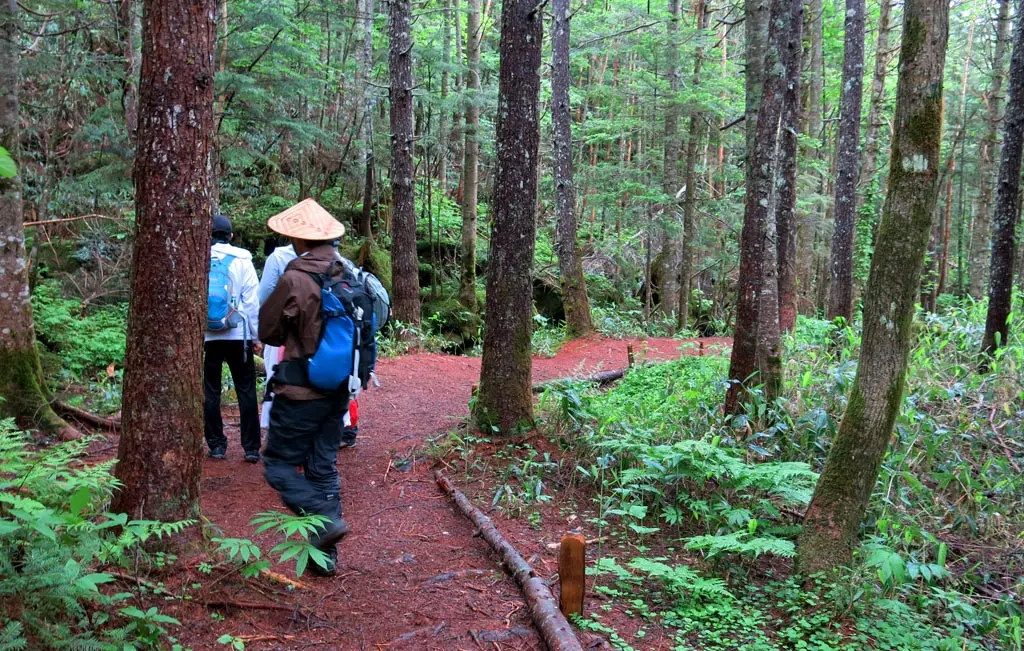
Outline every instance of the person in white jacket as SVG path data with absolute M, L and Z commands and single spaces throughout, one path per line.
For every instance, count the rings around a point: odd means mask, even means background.
M 205 334 L 204 353 L 204 431 L 211 459 L 225 459 L 228 441 L 224 434 L 221 414 L 222 364 L 227 363 L 237 395 L 240 414 L 241 441 L 245 462 L 256 463 L 260 460 L 261 440 L 254 357 L 259 350 L 257 338 L 259 311 L 258 287 L 259 283 L 250 251 L 229 244 L 234 235 L 231 222 L 225 215 L 214 215 L 211 251 L 211 277 L 208 316 L 208 328 Z M 228 317 L 218 321 L 214 311 L 227 300 Z M 218 282 L 214 275 L 219 279 L 226 275 L 226 282 Z
M 288 264 L 297 257 L 293 245 L 276 247 L 267 258 L 259 284 L 258 295 L 259 302 L 261 306 L 273 292 Z M 358 431 L 357 424 L 353 422 L 352 412 L 356 411 L 350 409 L 343 415 L 342 430 L 340 442 L 340 447 L 345 448 L 354 447 Z M 264 347 L 263 354 L 266 376 L 268 378 L 272 377 L 280 355 L 280 348 L 268 345 Z M 263 403 L 263 412 L 261 422 L 265 427 L 269 424 L 269 411 L 272 406 L 272 402 L 268 401 Z M 338 253 L 338 257 L 348 271 L 354 272 L 357 267 L 349 260 Z M 357 400 L 357 396 L 351 396 L 349 402 L 350 407 Z

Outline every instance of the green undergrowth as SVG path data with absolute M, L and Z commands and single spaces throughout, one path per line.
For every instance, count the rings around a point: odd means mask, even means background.
M 691 357 L 636 369 L 609 391 L 569 382 L 549 390 L 543 400 L 544 434 L 564 452 L 544 465 L 531 460 L 531 475 L 520 481 L 531 453 L 524 446 L 507 452 L 520 499 L 552 493 L 551 483 L 574 484 L 591 498 L 588 527 L 610 541 L 594 571 L 599 587 L 612 601 L 606 606 L 629 612 L 638 627 L 661 626 L 675 638 L 678 649 L 1021 649 L 1024 500 L 1024 437 L 1019 426 L 1024 412 L 1024 344 L 1015 335 L 986 375 L 975 373 L 984 316 L 984 304 L 947 305 L 941 314 L 918 315 L 904 404 L 852 565 L 830 582 L 800 583 L 788 576 L 801 519 L 842 414 L 855 371 L 859 332 L 804 318 L 786 342 L 786 392 L 771 405 L 757 391 L 746 415 L 730 420 L 721 415 L 728 361 L 719 357 Z M 611 638 L 619 648 L 643 648 L 642 642 Z M 582 626 L 608 628 L 601 612 Z M 545 482 L 545 490 L 524 490 Z
M 170 614 L 179 603 L 199 598 L 204 591 L 229 578 L 234 581 L 255 579 L 274 562 L 295 562 L 296 574 L 301 575 L 311 561 L 323 565 L 327 557 L 308 543 L 308 534 L 321 528 L 322 516 L 298 517 L 276 511 L 258 514 L 251 522 L 255 534 L 269 535 L 275 542 L 268 552 L 249 539 L 223 537 L 210 524 L 200 531 L 196 521 L 163 522 L 129 519 L 125 514 L 108 512 L 110 500 L 121 485 L 111 472 L 115 460 L 86 464 L 86 451 L 95 439 L 85 438 L 36 451 L 27 436 L 15 429 L 11 420 L 0 420 L 0 650 L 29 649 L 93 649 L 101 651 L 123 651 L 129 649 L 185 649 L 174 636 L 182 624 Z M 179 547 L 170 540 L 191 541 L 202 536 L 207 554 L 199 566 L 200 579 L 190 583 L 177 576 L 187 571 L 173 551 Z

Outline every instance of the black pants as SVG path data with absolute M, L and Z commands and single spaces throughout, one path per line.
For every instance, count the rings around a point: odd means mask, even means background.
M 228 441 L 224 434 L 221 414 L 222 364 L 227 363 L 236 391 L 240 414 L 241 444 L 245 452 L 259 452 L 261 442 L 253 349 L 252 343 L 239 340 L 215 340 L 204 342 L 204 432 L 209 449 L 226 448 Z
M 346 407 L 345 398 L 325 398 L 316 400 L 300 401 L 276 396 L 271 409 L 267 441 L 263 451 L 264 471 L 268 484 L 279 492 L 284 504 L 296 514 L 323 515 L 335 522 L 341 518 L 340 481 L 335 465 L 341 434 L 340 422 Z M 302 467 L 301 474 L 296 467 Z

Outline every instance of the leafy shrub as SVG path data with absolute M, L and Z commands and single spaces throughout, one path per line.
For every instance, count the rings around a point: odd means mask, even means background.
M 121 648 L 129 642 L 145 648 L 161 648 L 169 637 L 164 625 L 178 625 L 177 621 L 152 609 L 146 612 L 125 604 L 132 593 L 103 591 L 99 588 L 115 579 L 111 574 L 95 570 L 97 565 L 122 563 L 147 540 L 179 533 L 192 522 L 165 523 L 129 520 L 124 514 L 103 513 L 103 508 L 119 485 L 109 471 L 114 461 L 89 466 L 78 463 L 91 441 L 87 439 L 62 444 L 37 453 L 29 450 L 27 438 L 15 430 L 11 421 L 1 421 L 0 426 L 0 601 L 13 618 L 0 633 L 0 648 Z
M 38 340 L 49 350 L 57 355 L 63 367 L 76 378 L 82 380 L 112 365 L 119 366 L 123 363 L 127 322 L 127 304 L 96 307 L 85 311 L 77 301 L 62 297 L 56 281 L 47 281 L 37 285 L 33 294 L 33 309 Z

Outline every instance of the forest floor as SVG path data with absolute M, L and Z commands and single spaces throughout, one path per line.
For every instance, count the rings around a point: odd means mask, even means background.
M 326 579 L 304 574 L 295 590 L 269 581 L 243 581 L 226 569 L 201 577 L 203 558 L 179 559 L 173 569 L 186 568 L 163 578 L 166 592 L 189 597 L 155 602 L 162 612 L 179 619 L 185 625 L 170 632 L 192 649 L 225 649 L 216 640 L 227 633 L 245 642 L 245 649 L 433 649 L 454 650 L 543 649 L 519 590 L 482 539 L 473 537 L 474 528 L 437 488 L 432 473 L 437 461 L 424 452 L 432 440 L 459 427 L 467 415 L 472 388 L 479 378 L 480 359 L 421 353 L 381 360 L 378 370 L 382 386 L 362 394 L 358 446 L 338 452 L 344 514 L 353 531 L 339 546 L 338 576 Z M 284 508 L 262 477 L 262 466 L 243 463 L 238 443 L 237 412 L 224 408 L 230 445 L 226 461 L 204 460 L 202 499 L 203 517 L 226 537 L 251 538 L 266 551 L 277 542 L 268 534 L 255 535 L 249 521 L 258 512 Z M 566 343 L 553 358 L 534 358 L 534 382 L 621 368 L 627 364 L 627 343 L 632 344 L 638 362 L 674 359 L 683 354 L 708 354 L 728 348 L 728 339 L 679 340 L 675 339 L 617 340 L 597 337 Z M 498 527 L 543 577 L 556 577 L 557 550 L 549 548 L 571 525 L 545 517 L 546 527 L 507 517 L 489 505 L 494 486 L 461 486 L 495 521 Z M 585 648 L 610 648 L 603 638 L 581 632 Z M 566 495 L 549 507 L 566 513 Z M 273 569 L 294 577 L 292 563 Z

